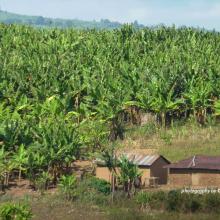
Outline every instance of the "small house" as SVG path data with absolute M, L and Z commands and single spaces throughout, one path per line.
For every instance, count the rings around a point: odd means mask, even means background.
M 196 155 L 198 156 L 193 156 L 175 163 L 170 164 L 165 166 L 168 170 L 168 183 L 171 185 L 184 187 L 182 186 L 189 187 L 193 186 L 210 187 L 215 187 L 220 186 L 220 156 L 202 156 Z
M 146 155 L 142 154 L 126 153 L 127 154 L 122 154 L 118 157 L 120 161 L 120 157 L 125 156 L 129 161 L 138 166 L 139 169 L 142 174 L 141 179 L 142 185 L 149 185 L 150 180 L 152 179 L 156 179 L 158 184 L 166 184 L 168 176 L 167 169 L 162 168 L 166 165 L 170 164 L 170 163 L 167 159 L 160 155 Z M 111 182 L 111 174 L 109 170 L 104 163 L 99 160 L 97 160 L 96 175 L 99 178 Z

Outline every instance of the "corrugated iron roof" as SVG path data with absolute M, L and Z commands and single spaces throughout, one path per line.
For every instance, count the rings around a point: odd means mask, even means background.
M 151 155 L 135 154 L 129 153 L 125 153 L 120 156 L 119 157 L 119 161 L 121 157 L 124 156 L 131 162 L 136 165 L 141 166 L 150 166 L 161 156 L 159 155 Z
M 121 157 L 126 157 L 129 161 L 138 166 L 151 166 L 157 159 L 161 157 L 169 163 L 170 163 L 167 159 L 160 155 L 155 155 L 157 154 L 151 155 L 142 154 L 126 153 L 122 153 L 117 156 L 117 157 L 119 161 L 123 158 Z M 97 158 L 94 162 L 99 165 L 105 166 L 105 162 L 102 160 Z
M 182 169 L 195 169 L 212 170 L 220 170 L 220 156 L 207 156 L 197 155 L 191 157 L 169 165 L 166 165 L 165 168 Z

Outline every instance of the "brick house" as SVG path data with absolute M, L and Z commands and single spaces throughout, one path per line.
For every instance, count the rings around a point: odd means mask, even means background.
M 193 156 L 189 158 L 182 160 L 178 162 L 167 165 L 163 168 L 168 168 L 168 183 L 173 186 L 186 187 L 198 186 L 205 187 L 219 187 L 220 185 L 220 156 L 202 156 L 196 155 L 198 156 Z
M 157 183 L 160 184 L 167 184 L 167 180 L 168 176 L 167 169 L 162 168 L 165 167 L 163 166 L 170 164 L 170 163 L 167 159 L 160 155 L 147 155 L 141 154 L 127 153 L 119 156 L 119 161 L 121 156 L 123 156 L 127 157 L 129 161 L 138 166 L 138 167 L 141 173 L 142 171 L 141 181 L 143 185 L 149 185 L 149 182 L 151 178 L 157 178 Z M 98 160 L 96 160 L 96 177 L 110 182 L 111 180 L 111 174 L 109 170 L 102 161 Z

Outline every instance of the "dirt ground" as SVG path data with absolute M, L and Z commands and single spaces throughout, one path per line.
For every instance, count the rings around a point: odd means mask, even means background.
M 37 191 L 32 188 L 34 187 L 31 187 L 29 181 L 24 179 L 21 179 L 21 181 L 14 181 L 10 182 L 9 186 L 6 190 L 5 188 L 5 192 L 2 192 L 0 195 L 4 195 L 10 198 L 21 198 L 27 196 L 31 196 L 35 197 L 36 196 L 40 196 L 40 192 Z M 49 189 L 48 189 L 47 193 L 52 194 L 53 194 L 58 190 L 55 188 L 51 188 Z
M 6 195 L 10 197 L 15 197 L 15 198 L 19 197 L 30 196 L 36 196 L 40 195 L 40 193 L 33 189 L 30 185 L 30 184 L 29 180 L 25 179 L 21 179 L 20 183 L 17 179 L 9 182 L 9 187 L 4 191 L 6 192 L 2 193 L 0 191 L 0 196 L 2 195 Z M 93 166 L 92 162 L 90 161 L 75 161 L 72 167 L 72 173 L 74 173 L 79 179 L 84 173 L 88 172 L 92 172 Z M 53 194 L 58 190 L 55 188 L 50 188 L 48 191 L 49 194 Z
M 41 194 L 40 193 L 32 188 L 29 181 L 25 179 L 21 179 L 21 181 L 15 180 L 16 181 L 11 181 L 9 185 L 9 188 L 5 190 L 4 195 L 6 195 L 12 198 L 22 197 L 27 196 L 38 196 Z M 87 172 L 91 172 L 94 168 L 94 166 L 91 161 L 75 161 L 72 167 L 73 171 L 73 172 L 80 180 L 81 176 Z M 129 150 L 125 152 L 140 153 L 147 154 L 154 153 L 156 152 L 152 149 L 151 151 L 144 149 L 136 149 L 133 151 Z M 159 190 L 169 190 L 171 189 L 169 185 L 162 185 L 164 186 L 159 186 L 155 188 L 150 188 L 145 190 L 150 190 L 154 191 Z M 58 191 L 57 190 L 56 188 L 48 188 L 50 189 L 46 192 L 49 194 L 54 194 Z

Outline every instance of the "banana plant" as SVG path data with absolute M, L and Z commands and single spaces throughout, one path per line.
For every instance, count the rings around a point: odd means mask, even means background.
M 216 100 L 218 101 L 215 101 L 214 107 L 215 113 L 216 116 L 220 116 L 220 100 Z
M 203 81 L 201 78 L 197 78 L 199 79 L 192 79 L 192 80 L 189 84 L 189 88 L 187 92 L 183 94 L 186 100 L 189 104 L 191 109 L 192 109 L 194 118 L 195 118 L 196 120 L 199 115 L 200 114 L 204 121 L 206 120 L 207 110 L 211 107 L 212 103 L 212 85 L 208 82 Z
M 150 101 L 149 106 L 150 104 L 150 109 L 161 117 L 162 125 L 163 128 L 166 128 L 166 124 L 167 114 L 170 113 L 170 114 L 177 110 L 179 110 L 182 104 L 184 104 L 184 100 L 180 98 L 177 98 L 176 99 L 174 89 L 175 91 L 175 83 L 169 88 L 170 86 L 167 85 L 167 82 L 164 83 L 164 80 L 160 79 L 159 80 L 153 83 L 149 86 L 150 90 L 149 92 L 150 96 Z
M 123 184 L 124 187 L 124 191 L 127 192 L 128 197 L 130 197 L 130 194 L 134 185 L 135 180 L 141 176 L 141 172 L 137 169 L 139 168 L 125 157 L 127 156 L 122 156 L 119 160 L 119 171 L 120 169 L 118 176 L 119 182 Z
M 91 151 L 102 150 L 109 140 L 114 142 L 118 138 L 123 139 L 126 123 L 129 119 L 134 124 L 140 121 L 140 110 L 155 113 L 161 120 L 162 127 L 166 127 L 168 119 L 173 120 L 184 111 L 186 116 L 193 114 L 195 118 L 201 117 L 204 122 L 207 114 L 214 116 L 213 108 L 218 115 L 218 102 L 214 101 L 219 98 L 220 88 L 219 84 L 220 76 L 219 42 L 220 38 L 218 33 L 202 31 L 190 28 L 160 27 L 148 29 L 137 30 L 128 25 L 120 29 L 112 31 L 83 30 L 35 29 L 25 26 L 14 25 L 10 26 L 0 24 L 1 47 L 0 52 L 0 64 L 1 68 L 0 81 L 0 145 L 11 154 L 18 154 L 17 146 L 25 145 L 24 147 L 40 154 L 33 161 L 36 165 L 30 163 L 30 158 L 27 167 L 28 173 L 32 168 L 38 172 L 45 172 L 52 167 L 61 168 L 69 165 L 70 161 L 83 155 L 88 155 Z M 34 147 L 38 148 L 37 152 Z
M 21 179 L 22 172 L 26 171 L 26 166 L 28 159 L 27 150 L 26 150 L 24 145 L 22 143 L 14 154 L 12 158 L 13 164 L 13 166 L 17 168 L 19 172 L 18 179 L 20 183 Z
M 7 186 L 9 181 L 9 172 L 12 171 L 7 168 L 9 168 L 8 164 L 9 166 L 9 156 L 8 158 L 9 153 L 5 151 L 4 147 L 2 147 L 0 151 L 0 176 L 1 190 L 3 190 L 5 185 L 6 186 Z
M 115 189 L 117 173 L 118 161 L 117 157 L 116 146 L 113 144 L 111 145 L 107 147 L 102 151 L 98 154 L 98 158 L 102 160 L 103 161 L 105 165 L 108 169 L 111 175 L 111 179 L 112 197 L 112 203 L 114 199 Z
M 71 175 L 72 176 L 61 176 L 60 180 L 59 181 L 58 187 L 60 191 L 64 196 L 67 200 L 72 200 L 76 195 L 77 180 L 75 176 Z

